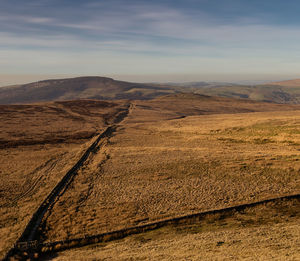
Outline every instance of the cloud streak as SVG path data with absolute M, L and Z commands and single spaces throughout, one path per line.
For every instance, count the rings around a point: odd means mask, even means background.
M 251 72 L 259 70 L 270 73 L 272 69 L 277 72 L 281 69 L 283 64 L 291 70 L 300 70 L 300 65 L 296 62 L 300 55 L 300 48 L 297 44 L 300 40 L 300 28 L 297 23 L 292 24 L 282 23 L 270 23 L 272 17 L 276 17 L 276 13 L 268 13 L 244 14 L 244 10 L 239 9 L 243 0 L 227 1 L 232 5 L 229 13 L 222 14 L 212 12 L 209 5 L 197 6 L 190 4 L 195 1 L 187 1 L 188 7 L 183 7 L 168 1 L 155 2 L 129 1 L 125 5 L 120 1 L 58 1 L 29 1 L 23 8 L 15 7 L 7 2 L 0 10 L 0 70 L 7 73 L 36 69 L 41 70 L 41 65 L 45 64 L 43 74 L 49 70 L 53 73 L 57 73 L 57 68 L 65 73 L 71 73 L 66 67 L 74 69 L 74 73 L 81 73 L 80 70 L 94 72 L 90 65 L 100 68 L 108 73 L 134 73 L 138 71 L 142 73 L 161 71 L 167 73 L 191 70 L 194 74 L 199 70 L 208 70 L 222 72 L 247 70 Z M 25 61 L 28 56 L 35 57 L 29 67 Z M 86 67 L 73 65 L 80 60 L 86 63 Z M 128 67 L 128 58 L 131 62 L 129 71 Z M 15 54 L 24 58 L 19 60 Z M 197 1 L 205 4 L 209 1 Z M 264 16 L 270 20 L 263 20 Z M 265 66 L 256 66 L 260 64 Z

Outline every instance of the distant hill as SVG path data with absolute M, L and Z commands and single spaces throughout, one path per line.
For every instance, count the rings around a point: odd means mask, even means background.
M 137 106 L 145 111 L 148 111 L 149 115 L 144 118 L 150 119 L 150 110 L 152 115 L 160 115 L 165 114 L 167 118 L 179 118 L 187 116 L 196 115 L 223 114 L 258 112 L 267 111 L 281 111 L 298 110 L 300 109 L 300 105 L 284 104 L 278 104 L 262 102 L 244 99 L 240 99 L 217 97 L 198 94 L 186 93 L 180 93 L 176 94 L 172 94 L 160 97 L 150 100 L 140 101 L 136 102 Z
M 228 86 L 220 86 L 205 88 L 200 88 L 194 92 L 196 93 L 214 96 L 226 97 L 231 98 L 240 98 L 249 99 L 257 101 L 270 102 L 276 103 L 291 104 L 300 104 L 300 87 L 287 87 L 276 85 L 256 85 L 252 86 L 240 85 L 230 85 Z
M 288 87 L 300 87 L 300 79 L 295 79 L 293 80 L 281 81 L 268 83 L 268 85 L 276 85 Z
M 185 87 L 184 92 L 191 92 L 204 95 L 224 97 L 231 98 L 235 98 L 250 99 L 250 100 L 267 102 L 289 104 L 300 104 L 300 79 L 294 80 L 279 82 L 273 82 L 265 84 L 253 85 L 246 85 L 227 83 L 213 83 L 197 82 L 174 84 L 173 86 Z
M 173 83 L 168 83 L 163 86 L 167 86 L 177 92 L 185 92 L 183 93 L 191 92 L 197 94 L 212 96 L 216 96 L 230 98 L 246 99 L 250 100 L 266 102 L 285 104 L 300 104 L 300 80 L 292 80 L 290 81 L 280 82 L 264 84 L 256 85 L 245 85 L 228 83 L 204 82 Z
M 158 96 L 176 92 L 173 88 L 166 86 L 154 86 L 150 84 L 128 83 L 130 82 L 117 81 L 110 78 L 102 77 L 79 77 L 77 78 L 62 79 L 52 80 L 48 80 L 11 87 L 4 87 L 0 88 L 0 104 L 31 103 L 35 102 L 72 100 L 81 99 L 99 99 L 103 100 L 124 99 L 150 99 Z
M 192 93 L 213 96 L 244 99 L 267 102 L 289 104 L 300 104 L 300 80 L 295 80 L 257 85 L 242 85 L 226 83 L 210 83 L 202 82 L 180 83 L 169 83 L 165 84 L 151 83 L 147 84 L 126 82 L 104 77 L 79 77 L 73 78 L 41 81 L 22 85 L 5 87 L 0 88 L 0 104 L 16 104 L 41 102 L 50 101 L 61 101 L 68 100 L 89 99 L 112 100 L 119 99 L 142 100 L 147 100 L 170 94 L 183 93 Z

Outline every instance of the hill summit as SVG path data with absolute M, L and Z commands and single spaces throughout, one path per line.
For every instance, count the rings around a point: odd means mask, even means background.
M 50 101 L 56 100 L 61 101 L 65 100 L 86 99 L 100 99 L 104 100 L 121 99 L 150 99 L 165 94 L 173 93 L 174 91 L 171 87 L 155 86 L 148 84 L 133 83 L 121 81 L 117 81 L 113 79 L 105 77 L 77 77 L 74 78 L 47 80 L 11 87 L 6 87 L 0 88 L 0 104 L 27 103 Z

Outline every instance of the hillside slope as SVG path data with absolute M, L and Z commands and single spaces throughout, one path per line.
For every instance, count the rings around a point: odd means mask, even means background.
M 196 93 L 203 94 L 212 96 L 216 96 L 232 98 L 240 98 L 254 100 L 258 101 L 278 103 L 289 104 L 300 104 L 300 87 L 292 87 L 286 86 L 274 85 L 268 84 L 270 85 L 252 85 L 254 86 L 238 85 L 216 86 L 205 88 L 200 88 L 194 91 Z
M 191 94 L 172 94 L 150 100 L 128 101 L 99 101 L 95 100 L 63 101 L 25 105 L 0 105 L 0 185 L 1 208 L 0 217 L 0 233 L 5 240 L 0 241 L 0 259 L 13 246 L 37 207 L 79 159 L 98 133 L 102 132 L 104 127 L 115 123 L 122 112 L 129 110 L 126 118 L 118 125 L 112 136 L 106 137 L 89 157 L 68 188 L 51 210 L 51 214 L 46 219 L 42 230 L 41 240 L 57 240 L 95 234 L 193 212 L 226 206 L 299 191 L 299 162 L 298 158 L 299 140 L 298 134 L 300 105 L 285 105 Z
M 288 80 L 284 81 L 272 82 L 268 84 L 275 85 L 276 85 L 288 87 L 300 87 L 300 79 L 292 79 L 294 80 Z
M 0 261 L 21 234 L 32 215 L 41 203 L 66 173 L 79 159 L 96 136 L 104 130 L 106 126 L 114 122 L 128 106 L 127 102 L 87 100 L 69 101 L 22 105 L 0 105 L 0 213 Z
M 117 99 L 143 100 L 147 100 L 168 94 L 185 93 L 191 93 L 231 98 L 241 98 L 251 100 L 275 103 L 290 104 L 300 104 L 300 89 L 299 80 L 295 80 L 259 85 L 241 85 L 226 83 L 209 83 L 203 82 L 181 83 L 172 83 L 166 84 L 150 83 L 146 84 L 117 81 L 110 78 L 100 77 L 78 77 L 76 78 L 49 80 L 41 81 L 22 85 L 5 87 L 0 88 L 0 104 L 17 104 L 32 103 L 48 101 L 57 101 L 87 99 L 112 100 Z
M 59 101 L 66 100 L 89 99 L 103 99 L 107 100 L 116 99 L 146 99 L 153 98 L 160 95 L 174 92 L 174 88 L 169 87 L 155 86 L 144 84 L 132 83 L 114 80 L 110 78 L 100 77 L 79 77 L 76 78 L 49 80 L 26 84 L 14 87 L 6 87 L 0 88 L 0 104 L 29 103 L 58 100 Z

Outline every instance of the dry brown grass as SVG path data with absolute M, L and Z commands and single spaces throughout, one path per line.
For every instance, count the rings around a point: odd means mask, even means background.
M 0 136 L 0 216 L 0 258 L 10 248 L 23 231 L 26 224 L 39 205 L 63 176 L 76 162 L 90 143 L 90 139 L 110 122 L 118 112 L 123 103 L 108 103 L 97 101 L 72 101 L 32 105 L 20 105 L 0 106 L 1 129 Z
M 79 101 L 68 101 L 29 105 L 0 105 L 0 117 L 1 121 L 0 132 L 0 148 L 15 147 L 21 145 L 49 144 L 75 142 L 81 139 L 86 139 L 90 138 L 103 128 L 107 124 L 111 123 L 112 118 L 119 110 L 122 103 L 118 102 L 110 102 L 87 100 Z
M 119 125 L 113 137 L 102 140 L 97 151 L 90 156 L 68 189 L 55 205 L 46 221 L 42 239 L 48 241 L 65 239 L 100 233 L 145 223 L 156 220 L 278 196 L 299 192 L 300 188 L 299 134 L 300 114 L 299 106 L 277 105 L 185 94 L 156 99 L 151 101 L 139 101 L 132 104 L 129 116 Z M 34 105 L 0 106 L 1 113 L 1 128 L 0 171 L 1 185 L 0 190 L 1 204 L 0 223 L 1 243 L 1 255 L 11 246 L 21 233 L 30 217 L 37 207 L 66 172 L 76 161 L 90 142 L 89 138 L 106 125 L 114 122 L 114 118 L 124 103 L 106 103 L 94 101 L 84 102 L 62 102 Z
M 76 177 L 72 187 L 64 195 L 55 207 L 46 224 L 45 239 L 50 241 L 95 234 L 180 215 L 229 206 L 292 193 L 300 191 L 299 133 L 300 111 L 238 113 L 238 107 L 235 108 L 235 114 L 224 114 L 193 116 L 182 119 L 164 120 L 178 117 L 179 111 L 190 110 L 192 101 L 184 101 L 190 106 L 159 111 L 155 105 L 167 106 L 157 101 L 137 103 L 128 118 L 120 125 L 115 134 L 98 153 L 89 159 L 89 165 Z M 211 112 L 224 112 L 220 108 L 225 106 L 218 104 L 218 110 L 213 104 Z M 260 109 L 254 103 L 251 110 Z M 208 106 L 210 102 L 206 101 L 203 107 Z M 199 100 L 197 107 L 201 107 Z M 271 109 L 265 106 L 265 110 Z
M 154 231 L 128 237 L 124 239 L 112 242 L 97 244 L 82 248 L 61 252 L 51 257 L 55 260 L 298 260 L 300 248 L 299 240 L 300 234 L 300 215 L 299 208 L 300 200 L 289 200 L 289 201 L 270 203 L 263 205 L 248 208 L 243 211 L 233 213 L 224 216 L 216 215 L 211 215 L 191 225 L 181 225 L 165 227 Z

